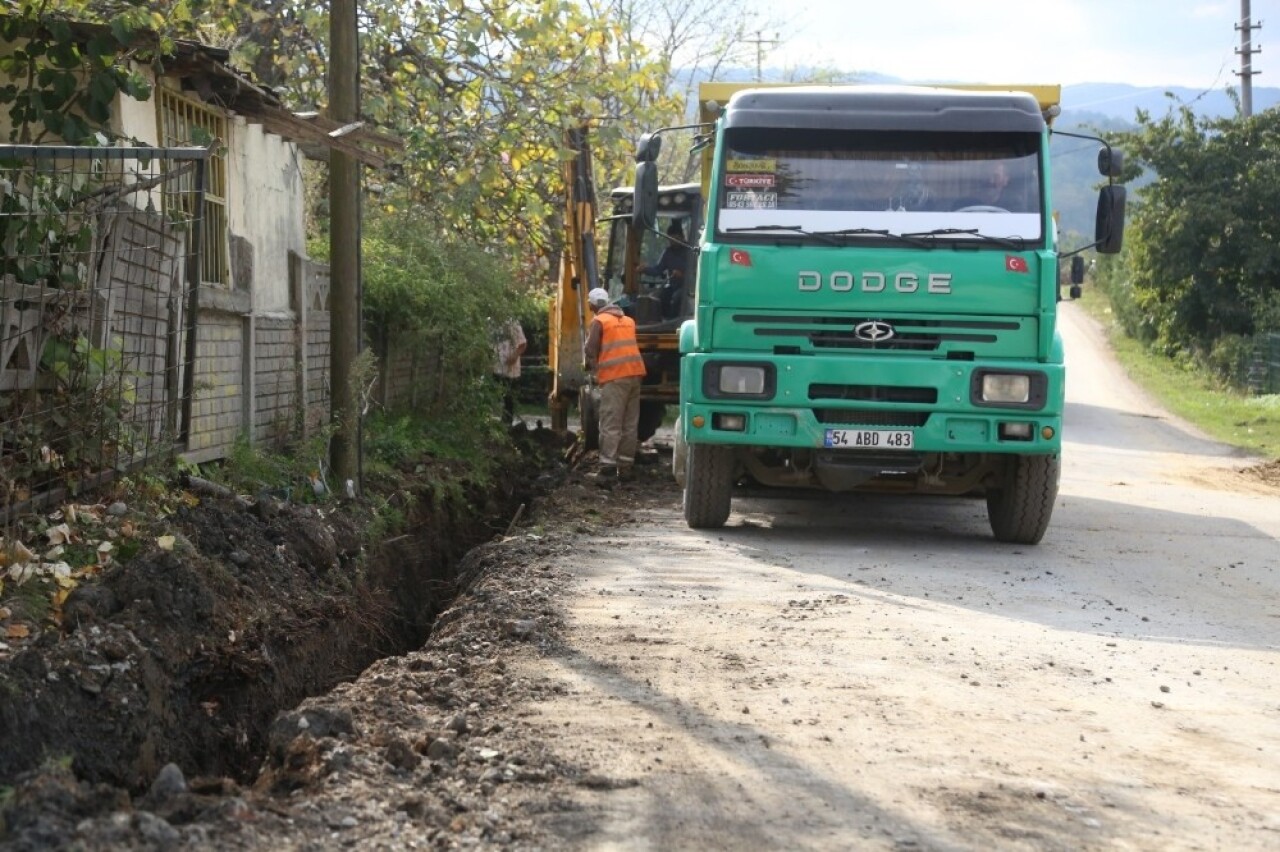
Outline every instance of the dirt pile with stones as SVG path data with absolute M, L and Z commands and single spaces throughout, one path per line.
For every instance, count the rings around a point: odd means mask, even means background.
M 498 490 L 467 495 L 467 507 L 437 505 L 426 490 L 405 501 L 413 510 L 412 532 L 374 544 L 361 535 L 369 516 L 356 504 L 323 508 L 269 499 L 203 498 L 165 520 L 175 540 L 170 549 L 151 547 L 75 590 L 65 603 L 62 629 L 44 629 L 1 657 L 0 786 L 11 785 L 2 802 L 0 841 L 12 848 L 163 848 L 178 841 L 256 842 L 241 827 L 280 825 L 283 835 L 260 848 L 287 846 L 301 792 L 325 787 L 336 774 L 357 772 L 367 759 L 364 744 L 393 772 L 414 774 L 427 767 L 481 760 L 505 781 L 539 764 L 536 754 L 523 761 L 467 749 L 490 733 L 477 709 L 503 699 L 499 645 L 534 641 L 552 623 L 533 598 L 509 605 L 507 617 L 486 616 L 485 637 L 471 635 L 470 608 L 489 610 L 483 578 L 497 551 L 525 562 L 533 558 L 510 543 L 524 541 L 540 553 L 550 544 L 521 534 L 462 557 L 475 543 L 502 537 L 518 515 L 527 530 L 536 500 L 576 474 L 564 464 L 564 440 L 532 428 L 519 434 L 520 456 L 505 463 L 508 476 Z M 422 645 L 438 615 L 469 584 L 474 596 L 445 614 L 427 657 L 375 661 Z M 404 799 L 394 811 L 418 820 L 439 818 L 434 804 Z M 317 826 L 342 831 L 353 814 L 321 808 Z

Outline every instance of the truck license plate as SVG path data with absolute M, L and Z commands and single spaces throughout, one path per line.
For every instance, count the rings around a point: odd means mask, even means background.
M 914 449 L 914 433 L 909 430 L 861 430 L 825 429 L 824 446 L 828 448 L 908 450 Z

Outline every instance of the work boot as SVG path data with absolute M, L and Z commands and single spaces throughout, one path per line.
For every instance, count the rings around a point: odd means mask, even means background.
M 636 477 L 635 472 L 632 466 L 626 465 L 628 466 L 619 466 L 617 470 L 617 477 L 620 482 L 634 482 Z
M 604 488 L 613 488 L 618 481 L 618 468 L 612 465 L 602 465 L 599 469 L 588 477 L 594 481 L 597 486 Z

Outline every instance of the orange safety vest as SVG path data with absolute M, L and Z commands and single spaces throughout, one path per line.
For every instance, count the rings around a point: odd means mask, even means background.
M 638 376 L 642 377 L 647 373 L 636 341 L 634 320 L 629 317 L 601 312 L 594 319 L 601 324 L 602 330 L 601 346 L 596 368 L 596 379 L 601 384 L 627 377 Z

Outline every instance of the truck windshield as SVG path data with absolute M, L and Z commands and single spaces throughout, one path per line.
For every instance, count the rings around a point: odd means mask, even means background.
M 962 242 L 1007 248 L 1010 244 L 1030 248 L 1043 244 L 1043 204 L 1039 164 L 1040 136 L 1026 133 L 921 133 L 734 128 L 728 131 L 716 188 L 717 233 L 724 239 L 775 240 L 779 238 L 829 244 L 831 235 L 849 243 L 901 242 L 900 237 L 928 235 L 930 245 Z

